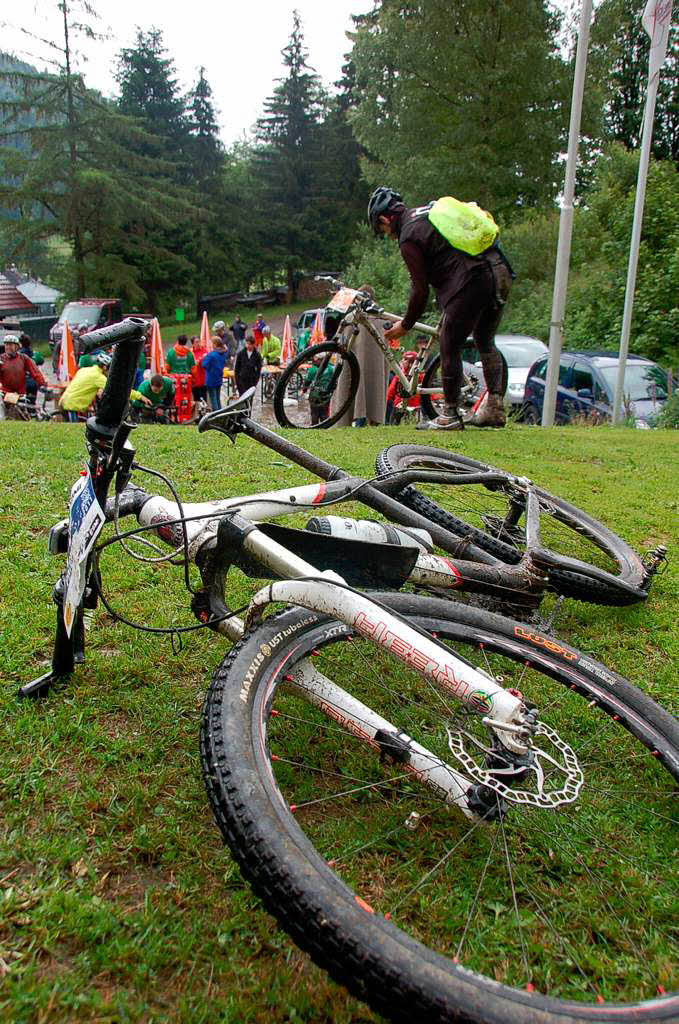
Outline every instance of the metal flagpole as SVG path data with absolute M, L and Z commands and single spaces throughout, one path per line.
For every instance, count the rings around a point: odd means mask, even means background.
M 629 257 L 627 278 L 613 410 L 613 424 L 619 424 L 623 417 L 624 381 L 633 309 L 642 222 L 655 108 L 661 66 L 664 61 L 672 13 L 672 0 L 648 0 L 642 19 L 643 26 L 651 37 L 651 48 L 649 58 L 649 77 L 645 107 L 632 232 Z
M 583 0 L 580 17 L 572 98 L 564 189 L 561 210 L 549 342 L 549 354 L 542 419 L 542 426 L 551 426 L 554 422 L 560 358 L 563 338 L 563 321 L 565 309 L 572 235 L 574 190 L 582 104 L 592 6 L 592 0 Z

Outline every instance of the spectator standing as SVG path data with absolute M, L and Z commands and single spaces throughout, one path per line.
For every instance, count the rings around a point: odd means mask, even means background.
M 226 350 L 227 364 L 231 369 L 235 356 L 237 347 L 233 339 L 228 336 L 226 328 L 225 322 L 220 320 L 215 322 L 213 326 L 212 344 L 214 345 L 218 337 L 222 342 Z
M 207 401 L 206 372 L 201 362 L 209 350 L 201 344 L 201 340 L 199 335 L 194 335 L 191 339 L 191 343 L 194 360 L 194 365 L 191 370 L 192 384 L 192 394 L 195 402 L 201 401 Z
M 255 347 L 255 340 L 253 334 L 247 334 L 245 348 L 238 353 L 234 368 L 237 390 L 240 395 L 257 384 L 260 376 L 262 364 L 262 357 Z
M 36 387 L 46 387 L 46 380 L 35 364 L 32 358 L 20 352 L 20 339 L 15 335 L 7 334 L 4 339 L 5 349 L 0 366 L 0 389 L 6 392 L 26 395 L 26 379 L 28 374 L 36 383 Z
M 245 341 L 247 326 L 243 321 L 240 315 L 236 315 L 234 321 L 231 325 L 230 328 L 235 344 L 236 354 L 245 347 Z
M 188 337 L 184 334 L 180 334 L 177 339 L 173 348 L 169 350 L 166 356 L 166 360 L 168 367 L 173 374 L 189 374 L 195 362 L 193 354 L 188 344 Z
M 266 326 L 266 324 L 261 314 L 257 312 L 255 321 L 253 325 L 253 331 L 254 341 L 257 348 L 261 347 L 263 336 L 263 331 Z
M 302 393 L 309 392 L 309 400 L 311 424 L 314 425 L 328 418 L 330 414 L 330 399 L 327 389 L 330 384 L 334 372 L 334 368 L 330 362 L 319 377 L 320 364 L 323 362 L 324 356 L 321 352 L 314 356 L 312 364 L 306 372 L 302 389 Z
M 273 335 L 269 326 L 265 326 L 263 330 L 263 338 L 261 350 L 260 350 L 262 358 L 264 364 L 271 365 L 280 365 L 282 346 L 281 339 Z
M 397 374 L 393 374 L 387 392 L 386 415 L 385 420 L 387 424 L 398 423 L 402 417 L 403 407 L 401 399 L 402 393 L 402 387 L 401 382 Z M 405 375 L 409 376 L 418 355 L 417 351 L 411 350 L 404 353 L 400 366 Z M 419 395 L 414 398 L 409 400 L 408 406 L 418 408 L 420 403 Z M 394 418 L 394 408 L 398 401 L 398 412 L 395 420 Z
M 298 354 L 303 351 L 309 346 L 311 337 L 311 328 L 306 328 L 299 332 L 296 343 L 297 353 Z
M 213 339 L 214 348 L 203 357 L 201 365 L 205 371 L 207 393 L 210 406 L 213 411 L 221 408 L 221 389 L 223 382 L 224 372 L 227 362 L 227 351 L 225 342 L 218 336 Z

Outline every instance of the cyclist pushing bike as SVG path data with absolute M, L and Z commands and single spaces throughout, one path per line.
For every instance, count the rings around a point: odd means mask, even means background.
M 412 287 L 405 316 L 384 334 L 388 341 L 400 340 L 412 327 L 425 310 L 430 284 L 434 288 L 438 303 L 444 315 L 440 331 L 441 375 L 445 401 L 443 412 L 422 426 L 438 430 L 462 430 L 465 426 L 459 411 L 463 372 L 462 350 L 469 335 L 473 335 L 479 351 L 489 394 L 487 404 L 468 422 L 479 427 L 501 427 L 505 425 L 502 386 L 502 360 L 493 342 L 514 275 L 497 242 L 498 229 L 491 216 L 477 206 L 447 197 L 421 207 L 407 209 L 400 194 L 391 188 L 380 186 L 373 192 L 368 205 L 368 220 L 374 232 L 396 240 L 411 277 Z

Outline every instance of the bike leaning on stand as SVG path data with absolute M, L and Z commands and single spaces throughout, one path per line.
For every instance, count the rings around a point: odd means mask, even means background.
M 442 407 L 443 399 L 439 353 L 432 353 L 432 346 L 438 337 L 438 329 L 418 321 L 412 329 L 429 338 L 429 343 L 419 351 L 408 373 L 403 370 L 398 357 L 400 350 L 393 350 L 376 329 L 373 320 L 399 321 L 401 317 L 383 310 L 368 294 L 347 288 L 341 282 L 329 277 L 318 276 L 316 280 L 324 280 L 337 290 L 330 302 L 330 308 L 342 313 L 342 318 L 332 339 L 307 348 L 291 361 L 280 376 L 274 395 L 274 413 L 280 426 L 307 429 L 326 429 L 338 422 L 352 406 L 359 387 L 361 370 L 353 346 L 360 329 L 365 329 L 375 345 L 382 351 L 390 371 L 398 377 L 402 387 L 392 415 L 392 422 L 399 422 L 406 411 L 410 400 L 419 396 L 422 413 L 429 419 L 435 418 Z M 461 395 L 462 404 L 470 409 L 478 404 L 478 380 L 471 375 L 465 377 Z M 305 399 L 294 387 L 295 378 L 313 364 L 315 377 L 309 388 L 309 399 Z M 503 394 L 506 389 L 508 376 L 506 361 L 503 356 Z M 324 410 L 322 415 L 311 415 L 309 402 Z
M 202 580 L 191 601 L 199 625 L 237 642 L 216 671 L 207 695 L 201 729 L 201 754 L 208 796 L 221 831 L 251 884 L 295 940 L 350 990 L 395 1020 L 493 1022 L 678 1021 L 679 995 L 669 992 L 676 966 L 676 797 L 679 780 L 679 725 L 669 714 L 621 676 L 558 639 L 521 623 L 453 602 L 393 591 L 407 581 L 426 548 L 426 519 L 389 496 L 416 482 L 446 475 L 439 470 L 395 470 L 390 478 L 363 482 L 305 452 L 250 420 L 247 398 L 203 418 L 199 428 L 257 439 L 316 473 L 324 483 L 213 502 L 168 501 L 129 484 L 138 466 L 124 417 L 144 334 L 144 322 L 132 319 L 88 336 L 92 345 L 116 342 L 115 355 L 97 414 L 87 422 L 88 470 L 72 490 L 69 519 L 52 530 L 50 550 L 69 554 L 67 567 L 55 589 L 57 632 L 51 672 L 23 688 L 24 697 L 40 695 L 84 658 L 83 608 L 107 602 L 98 565 L 101 548 L 155 534 L 172 547 L 164 561 L 198 566 Z M 298 531 L 263 521 L 306 507 L 316 513 L 335 500 L 357 500 L 395 517 L 403 536 L 381 544 L 334 537 L 319 527 Z M 228 570 L 234 565 L 267 583 L 250 599 L 244 622 L 225 604 Z M 538 495 L 526 484 L 526 564 L 539 547 Z M 485 565 L 495 581 L 521 578 L 517 566 Z M 136 514 L 139 527 L 121 532 L 120 519 Z M 442 542 L 445 530 L 429 523 L 432 542 Z M 107 520 L 114 523 L 113 537 L 97 541 Z

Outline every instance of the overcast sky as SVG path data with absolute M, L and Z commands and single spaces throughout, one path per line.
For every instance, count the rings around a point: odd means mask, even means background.
M 77 49 L 89 58 L 83 68 L 87 84 L 110 96 L 116 90 L 112 74 L 119 49 L 134 45 L 137 25 L 146 31 L 153 27 L 161 29 L 168 54 L 175 62 L 182 90 L 194 85 L 201 64 L 211 85 L 224 143 L 229 144 L 246 133 L 263 110 L 263 102 L 272 92 L 276 79 L 284 74 L 280 51 L 287 44 L 292 28 L 292 10 L 299 10 L 310 63 L 328 86 L 339 78 L 344 55 L 351 47 L 344 33 L 353 27 L 351 16 L 372 10 L 373 0 L 243 0 L 217 3 L 212 0 L 190 0 L 179 5 L 159 0 L 91 0 L 101 17 L 100 27 L 110 33 L 105 42 L 77 41 Z M 11 7 L 6 0 L 0 22 L 0 47 L 43 69 L 50 54 L 49 41 L 63 46 L 60 15 L 55 0 L 22 0 Z M 40 35 L 46 41 L 38 42 L 19 30 L 23 29 Z

